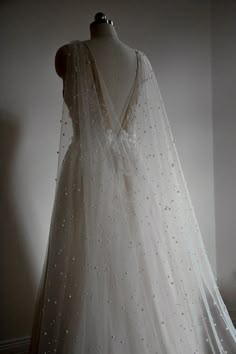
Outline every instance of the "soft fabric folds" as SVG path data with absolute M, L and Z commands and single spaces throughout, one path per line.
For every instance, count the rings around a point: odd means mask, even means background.
M 31 346 L 32 353 L 85 354 L 89 353 L 116 354 L 147 354 L 234 353 L 236 348 L 235 330 L 220 294 L 209 263 L 194 210 L 183 173 L 155 74 L 147 57 L 142 51 L 136 50 L 137 64 L 135 79 L 122 116 L 117 115 L 97 63 L 85 42 L 76 40 L 69 43 L 68 50 L 58 163 L 57 182 L 47 252 L 38 301 Z

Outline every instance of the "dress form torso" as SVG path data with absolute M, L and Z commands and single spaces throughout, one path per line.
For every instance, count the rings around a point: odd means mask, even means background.
M 98 24 L 94 24 L 91 28 L 91 39 L 84 41 L 96 62 L 97 67 L 99 68 L 112 101 L 116 113 L 120 116 L 131 91 L 135 78 L 137 66 L 137 57 L 134 49 L 125 44 L 119 39 L 116 31 L 113 25 L 106 23 L 100 23 Z M 55 58 L 55 66 L 57 74 L 63 79 L 64 79 L 66 53 L 67 45 L 64 45 L 58 49 Z

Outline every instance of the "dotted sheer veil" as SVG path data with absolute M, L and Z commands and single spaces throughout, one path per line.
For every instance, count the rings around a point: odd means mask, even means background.
M 136 51 L 137 65 L 135 80 L 121 116 L 116 113 L 107 89 L 95 60 L 85 43 L 81 41 L 72 41 L 69 46 L 64 84 L 64 97 L 59 148 L 56 190 L 47 251 L 32 342 L 33 353 L 83 353 L 124 354 L 165 353 L 169 354 L 210 353 L 234 353 L 236 349 L 235 329 L 220 294 L 209 263 L 196 217 L 181 166 L 156 77 L 147 56 L 141 51 Z

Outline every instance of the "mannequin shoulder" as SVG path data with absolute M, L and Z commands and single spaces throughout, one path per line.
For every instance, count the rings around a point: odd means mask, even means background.
M 55 55 L 55 69 L 57 74 L 63 79 L 65 75 L 66 65 L 66 60 L 68 52 L 69 45 L 67 44 L 64 45 L 58 49 Z

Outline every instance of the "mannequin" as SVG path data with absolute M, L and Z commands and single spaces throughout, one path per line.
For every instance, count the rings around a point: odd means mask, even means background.
M 135 79 L 137 62 L 136 54 L 134 49 L 128 46 L 119 39 L 112 21 L 108 20 L 103 13 L 97 13 L 95 16 L 95 21 L 90 24 L 90 35 L 91 39 L 83 42 L 86 44 L 95 60 L 104 80 L 112 102 L 118 115 L 122 114 L 122 107 L 124 107 L 126 100 L 132 88 L 132 85 Z M 56 53 L 55 60 L 55 68 L 57 73 L 63 80 L 64 85 L 65 67 L 65 62 L 67 50 L 67 45 L 64 46 L 60 47 Z
M 56 56 L 56 69 L 64 84 L 63 101 L 56 187 L 46 256 L 38 300 L 30 350 L 31 354 L 53 353 L 62 354 L 109 353 L 144 354 L 236 353 L 236 332 L 219 292 L 206 252 L 179 158 L 161 94 L 151 63 L 143 52 L 130 48 L 120 41 L 113 24 L 100 13 L 90 27 L 91 39 L 87 41 L 73 41 L 59 49 Z M 123 119 L 118 115 L 125 101 L 129 103 Z M 130 101 L 126 99 L 132 86 Z M 113 111 L 116 104 L 117 114 Z

